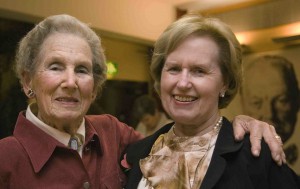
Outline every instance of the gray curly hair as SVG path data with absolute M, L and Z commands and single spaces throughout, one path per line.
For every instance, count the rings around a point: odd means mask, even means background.
M 29 73 L 31 76 L 35 74 L 37 66 L 37 58 L 41 49 L 41 46 L 45 40 L 48 36 L 54 33 L 69 33 L 80 37 L 84 39 L 89 45 L 93 55 L 92 66 L 93 64 L 94 90 L 100 90 L 106 79 L 106 72 L 107 68 L 105 63 L 106 59 L 104 53 L 104 51 L 101 45 L 101 39 L 88 25 L 69 15 L 64 14 L 60 15 L 56 15 L 48 17 L 35 26 L 32 30 L 28 32 L 26 36 L 20 41 L 16 54 L 15 72 L 22 85 L 24 82 L 23 73 Z

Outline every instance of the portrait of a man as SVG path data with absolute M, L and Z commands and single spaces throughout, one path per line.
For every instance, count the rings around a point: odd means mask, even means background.
M 248 115 L 267 122 L 275 127 L 282 140 L 287 158 L 287 162 L 292 166 L 299 160 L 300 144 L 294 143 L 287 143 L 287 142 L 295 132 L 297 119 L 297 115 L 299 108 L 299 90 L 298 83 L 294 69 L 293 64 L 288 60 L 285 57 L 273 55 L 265 55 L 256 59 L 246 66 L 244 68 L 244 79 L 241 94 L 242 108 L 244 113 Z

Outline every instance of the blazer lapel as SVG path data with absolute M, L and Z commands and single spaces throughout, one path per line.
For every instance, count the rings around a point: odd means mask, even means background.
M 213 188 L 221 177 L 224 172 L 227 163 L 225 155 L 229 153 L 233 153 L 237 151 L 242 147 L 243 143 L 244 142 L 235 142 L 234 139 L 232 124 L 225 118 L 224 120 L 223 118 L 223 125 L 220 130 L 212 158 L 208 169 L 201 186 L 200 189 L 209 189 Z
M 200 188 L 203 189 L 209 189 L 213 188 L 221 177 L 226 167 L 227 162 L 226 158 L 226 154 L 235 152 L 239 150 L 242 146 L 243 142 L 238 143 L 234 141 L 232 125 L 225 117 L 223 120 L 223 126 L 222 126 L 219 134 L 211 161 L 208 169 Z M 170 123 L 165 126 L 159 130 L 153 135 L 149 136 L 133 145 L 130 146 L 127 151 L 127 159 L 128 163 L 132 165 L 132 169 L 130 171 L 126 188 L 131 189 L 137 187 L 142 177 L 141 171 L 139 167 L 139 160 L 147 157 L 151 150 L 152 146 L 156 140 L 160 135 L 169 131 L 173 124 L 174 123 Z

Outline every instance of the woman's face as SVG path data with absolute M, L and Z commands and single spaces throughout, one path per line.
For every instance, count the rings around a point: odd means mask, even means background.
M 31 81 L 30 86 L 35 92 L 38 108 L 38 117 L 43 121 L 51 126 L 66 130 L 70 125 L 74 124 L 78 126 L 81 123 L 82 119 L 96 95 L 94 88 L 94 82 L 92 68 L 92 52 L 87 42 L 83 39 L 74 35 L 61 33 L 57 33 L 49 36 L 42 45 L 37 61 L 37 69 Z
M 205 124 L 214 124 L 219 117 L 218 108 L 218 101 L 220 93 L 225 91 L 226 87 L 224 85 L 220 68 L 218 61 L 219 49 L 216 43 L 208 37 L 204 36 L 191 36 L 186 39 L 172 52 L 167 57 L 162 71 L 161 82 L 161 98 L 164 109 L 176 123 L 176 127 L 182 125 L 192 125 L 197 127 L 201 127 Z

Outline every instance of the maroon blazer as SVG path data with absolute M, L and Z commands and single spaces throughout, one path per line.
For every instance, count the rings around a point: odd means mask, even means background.
M 82 159 L 77 152 L 65 146 L 52 137 L 41 130 L 26 119 L 22 111 L 18 118 L 13 136 L 0 140 L 0 188 L 4 189 L 8 188 L 13 189 L 45 189 L 49 188 L 70 189 L 90 188 L 95 189 L 103 189 L 108 188 L 117 189 L 122 188 L 125 183 L 125 176 L 120 168 L 119 163 L 123 151 L 127 145 L 136 141 L 142 137 L 130 127 L 119 121 L 114 117 L 109 115 L 104 115 L 86 116 L 86 134 Z

